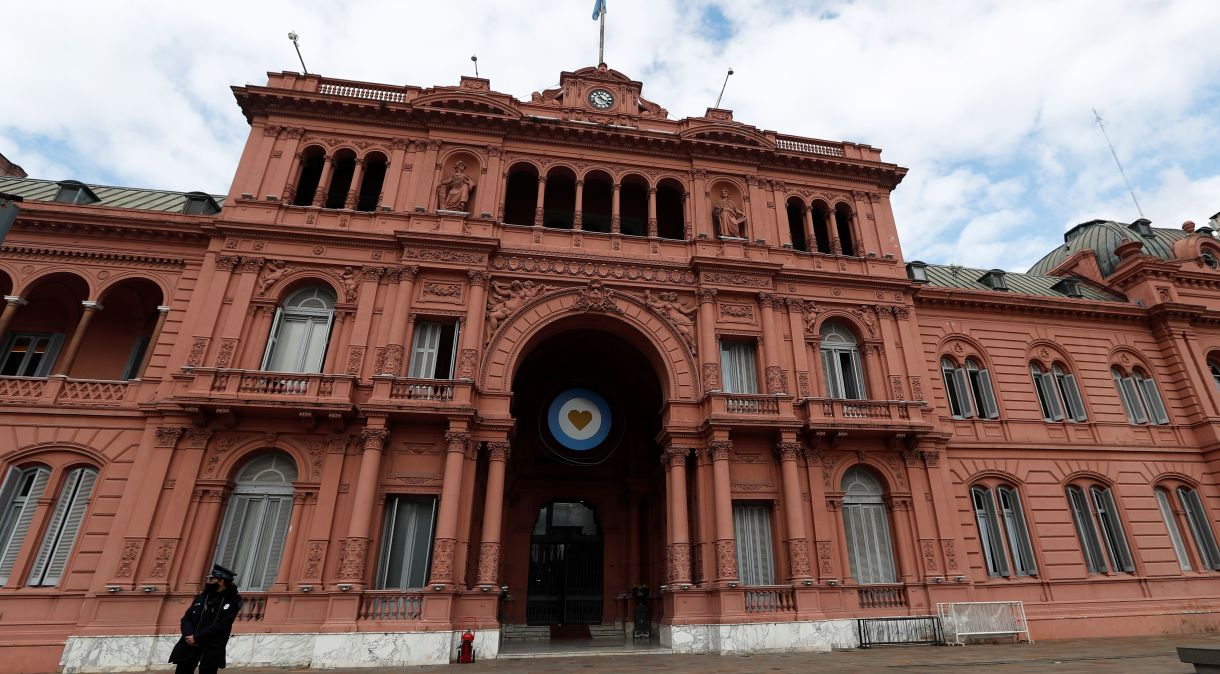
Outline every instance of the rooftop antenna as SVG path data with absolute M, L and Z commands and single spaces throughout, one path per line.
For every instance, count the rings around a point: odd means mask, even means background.
M 478 61 L 477 55 L 472 55 L 470 58 L 474 65 L 475 74 L 476 78 L 479 78 L 478 67 L 477 65 Z
M 1145 217 L 1139 204 L 1134 191 L 1128 179 L 1105 129 L 1105 123 L 1095 108 L 1092 109 L 1095 116 L 1095 120 L 1105 139 L 1117 166 L 1141 219 Z
M 734 74 L 733 68 L 729 67 L 725 77 L 724 83 L 716 101 L 715 108 L 719 109 L 722 97 L 727 86 L 727 82 L 729 77 Z
M 293 43 L 302 66 L 305 75 L 309 74 L 302 57 L 298 42 L 299 36 L 295 31 L 289 31 L 288 38 Z

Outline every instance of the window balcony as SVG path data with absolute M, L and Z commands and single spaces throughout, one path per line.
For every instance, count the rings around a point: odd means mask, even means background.
M 737 425 L 746 425 L 759 424 L 768 425 L 779 422 L 791 422 L 795 420 L 792 398 L 786 395 L 752 394 L 709 392 L 705 399 L 705 413 L 708 418 Z
M 853 430 L 866 433 L 873 432 L 885 434 L 894 431 L 931 431 L 932 423 L 924 417 L 924 407 L 922 401 L 880 400 L 860 400 L 821 398 L 808 398 L 802 402 L 809 429 L 815 431 Z
M 373 389 L 367 403 L 361 407 L 380 409 L 394 415 L 405 416 L 449 415 L 468 411 L 473 413 L 473 382 L 466 380 L 415 378 L 384 376 L 375 376 L 373 382 Z
M 0 377 L 0 404 L 41 405 L 63 407 L 95 408 L 112 408 L 134 403 L 138 380 L 126 381 L 73 379 L 58 374 L 48 377 Z
M 259 410 L 264 412 L 279 409 L 302 414 L 302 419 L 307 421 L 306 413 L 314 412 L 334 416 L 348 413 L 352 410 L 355 376 L 343 374 L 299 373 L 198 367 L 174 376 L 175 381 L 173 401 L 181 406 L 204 412 L 213 412 L 227 415 L 239 409 Z

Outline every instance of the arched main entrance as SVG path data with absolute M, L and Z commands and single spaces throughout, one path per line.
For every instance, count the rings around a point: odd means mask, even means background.
M 664 471 L 657 444 L 664 400 L 660 380 L 649 359 L 632 341 L 617 333 L 631 328 L 614 325 L 613 319 L 586 315 L 560 320 L 531 341 L 514 376 L 512 414 L 517 423 L 507 477 L 503 576 L 513 598 L 504 606 L 504 623 L 520 625 L 622 625 L 629 622 L 635 605 L 624 599 L 638 586 L 650 587 L 653 595 L 664 580 L 666 508 Z

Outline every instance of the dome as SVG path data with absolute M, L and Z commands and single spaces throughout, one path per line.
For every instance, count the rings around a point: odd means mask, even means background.
M 1067 231 L 1064 236 L 1065 243 L 1050 252 L 1029 269 L 1028 274 L 1045 275 L 1075 253 L 1087 249 L 1094 250 L 1102 274 L 1109 277 L 1120 261 L 1114 249 L 1125 239 L 1140 241 L 1143 245 L 1143 253 L 1168 260 L 1174 258 L 1173 245 L 1176 241 L 1186 237 L 1187 233 L 1179 229 L 1153 228 L 1145 218 L 1129 224 L 1103 220 L 1094 220 L 1080 224 Z

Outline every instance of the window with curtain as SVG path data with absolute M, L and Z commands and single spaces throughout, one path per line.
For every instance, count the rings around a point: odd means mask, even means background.
M 1220 570 L 1220 554 L 1211 524 L 1197 490 L 1180 485 L 1176 491 L 1197 549 L 1201 565 L 1206 569 Z
M 1017 491 L 1010 486 L 1000 486 L 993 489 L 983 486 L 976 486 L 971 489 L 971 496 L 988 574 L 992 576 L 1032 576 L 1037 574 L 1030 538 Z
M 449 379 L 453 377 L 455 355 L 457 351 L 460 324 L 456 322 L 445 323 L 433 321 L 421 321 L 417 323 L 414 336 L 408 376 L 413 378 L 436 379 Z
M 229 499 L 214 561 L 234 571 L 240 591 L 265 591 L 273 584 L 278 574 L 293 504 L 293 482 L 297 477 L 296 465 L 291 458 L 281 453 L 263 454 L 249 461 L 238 474 L 235 487 Z
M 841 483 L 844 494 L 843 511 L 846 539 L 853 578 L 860 584 L 897 583 L 888 515 L 883 500 L 883 490 L 879 481 L 865 468 L 856 466 L 846 472 Z
M 50 516 L 44 536 L 33 564 L 27 585 L 34 586 L 54 586 L 59 584 L 84 520 L 98 473 L 94 468 L 77 468 L 68 473 Z
M 1079 485 L 1072 485 L 1067 488 L 1067 497 L 1088 570 L 1093 573 L 1122 572 L 1133 573 L 1135 568 L 1112 491 L 1109 487 L 1095 484 L 1085 488 Z
M 387 497 L 378 568 L 376 587 L 380 589 L 399 589 L 420 588 L 426 586 L 428 579 L 436 511 L 437 499 L 432 496 L 400 496 Z
M 771 585 L 775 584 L 772 534 L 771 529 L 771 505 L 763 503 L 733 503 L 733 516 L 739 581 L 744 585 Z
M 1134 424 L 1144 424 L 1148 423 L 1165 424 L 1169 422 L 1167 413 L 1154 382 L 1142 370 L 1134 369 L 1128 374 L 1118 367 L 1112 367 L 1111 373 L 1116 385 L 1122 404 L 1130 422 Z
M 36 509 L 36 502 L 43 496 L 51 471 L 45 465 L 23 468 L 11 468 L 0 488 L 0 539 L 0 586 L 4 585 L 8 580 L 26 537 Z
M 297 291 L 290 296 L 277 308 L 261 369 L 274 372 L 321 373 L 333 319 L 336 296 L 330 288 L 314 286 Z
M 856 337 L 851 331 L 834 322 L 828 322 L 821 329 L 820 349 L 823 368 L 825 374 L 827 398 L 858 400 L 866 397 L 861 360 Z
M 1192 564 L 1186 549 L 1168 493 L 1164 488 L 1156 488 L 1154 491 L 1158 506 L 1168 531 L 1175 554 L 1181 569 L 1185 571 L 1192 571 Z
M 720 344 L 721 356 L 722 384 L 725 393 L 754 394 L 758 392 L 758 385 L 756 361 L 756 344 L 752 341 L 722 339 Z
M 60 333 L 10 333 L 5 340 L 0 357 L 0 376 L 33 377 L 44 377 L 48 375 L 60 351 L 64 335 Z
M 1074 421 L 1087 421 L 1087 415 L 1075 376 L 1059 363 L 1055 363 L 1049 372 L 1036 362 L 1030 362 L 1030 371 L 1045 421 L 1058 421 L 1066 419 Z

